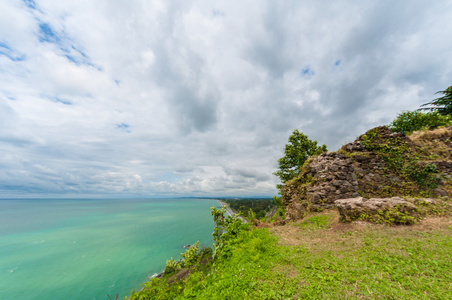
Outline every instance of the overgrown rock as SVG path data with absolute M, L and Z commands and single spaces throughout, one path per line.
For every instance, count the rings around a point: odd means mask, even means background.
M 336 200 L 335 204 L 339 211 L 340 215 L 341 221 L 346 222 L 350 222 L 356 220 L 364 220 L 379 223 L 402 224 L 414 224 L 419 213 L 417 207 L 412 203 L 399 197 L 385 198 L 376 198 L 366 199 L 362 197 L 355 198 Z
M 361 196 L 365 198 L 418 197 L 424 197 L 438 196 L 447 197 L 452 194 L 452 162 L 451 155 L 452 127 L 420 134 L 416 133 L 411 138 L 399 133 L 393 133 L 385 126 L 372 129 L 353 142 L 343 146 L 340 150 L 321 154 L 308 160 L 302 168 L 298 176 L 281 187 L 282 202 L 286 208 L 286 218 L 290 220 L 302 219 L 309 211 L 318 211 L 335 207 L 335 200 L 354 198 Z M 433 155 L 430 149 L 442 149 Z

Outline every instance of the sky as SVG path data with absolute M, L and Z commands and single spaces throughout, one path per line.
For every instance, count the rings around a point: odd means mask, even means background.
M 273 174 L 290 135 L 295 128 L 334 151 L 371 128 L 390 123 L 402 110 L 414 110 L 435 98 L 435 93 L 452 85 L 452 2 L 423 0 L 302 1 L 298 0 L 275 1 L 255 0 L 229 1 L 89 0 L 1 0 L 0 5 L 0 198 L 51 197 L 271 196 L 278 194 L 275 185 L 280 181 Z

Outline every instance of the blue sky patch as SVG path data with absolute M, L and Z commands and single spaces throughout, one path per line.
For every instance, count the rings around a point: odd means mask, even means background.
M 128 124 L 123 122 L 121 123 L 116 124 L 116 128 L 127 132 L 130 133 L 130 129 L 129 131 L 130 125 Z
M 95 66 L 92 64 L 87 60 L 82 57 L 78 56 L 79 57 L 72 55 L 64 55 L 69 61 L 77 65 L 82 65 Z
M 339 66 L 341 63 L 341 59 L 339 59 L 335 61 L 335 66 Z
M 311 67 L 310 65 L 309 65 L 305 67 L 300 71 L 300 75 L 305 78 L 307 79 L 311 79 L 315 74 L 315 72 Z
M 25 55 L 17 53 L 13 50 L 12 51 L 11 47 L 6 44 L 7 43 L 0 42 L 0 55 L 6 56 L 8 58 L 13 61 L 22 61 L 25 59 Z
M 79 49 L 74 46 L 69 47 L 71 48 L 67 48 L 61 47 L 61 50 L 66 54 L 63 55 L 72 63 L 76 64 L 77 66 L 81 66 L 81 65 L 93 67 L 102 72 L 102 68 L 93 64 L 90 60 L 90 59 L 83 51 Z
M 55 97 L 54 100 L 56 102 L 61 103 L 65 105 L 72 105 L 74 104 L 70 101 L 65 99 L 60 99 L 62 98 Z
M 49 24 L 45 23 L 40 23 L 39 26 L 39 34 L 40 32 L 39 40 L 40 42 L 44 42 L 55 43 L 59 41 L 60 40 L 58 36 L 52 29 Z
M 55 96 L 48 95 L 44 94 L 41 94 L 40 97 L 43 98 L 47 99 L 53 102 L 60 103 L 66 105 L 73 105 L 73 101 L 72 103 L 70 100 L 62 98 Z
M 36 5 L 34 0 L 23 0 L 23 1 L 27 7 L 34 9 L 36 8 Z

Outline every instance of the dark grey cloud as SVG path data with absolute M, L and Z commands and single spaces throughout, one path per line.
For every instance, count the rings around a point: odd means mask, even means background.
M 203 96 L 197 95 L 195 90 L 194 91 L 183 86 L 182 87 L 178 87 L 171 99 L 174 109 L 175 117 L 181 131 L 188 134 L 191 130 L 204 131 L 211 129 L 217 123 L 217 109 L 218 99 L 216 99 L 214 95 L 209 95 Z

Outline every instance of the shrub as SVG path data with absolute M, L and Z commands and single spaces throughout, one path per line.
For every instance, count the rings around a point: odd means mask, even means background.
M 166 265 L 164 273 L 165 272 L 167 274 L 177 271 L 181 269 L 181 266 L 180 262 L 173 260 L 172 256 L 171 259 L 166 261 Z
M 392 132 L 407 133 L 419 130 L 434 129 L 441 126 L 445 126 L 452 125 L 452 119 L 450 115 L 442 115 L 436 111 L 425 113 L 418 111 L 403 111 L 388 126 Z
M 184 266 L 187 267 L 193 266 L 197 261 L 198 257 L 199 245 L 199 241 L 197 241 L 194 245 L 190 246 L 190 248 L 185 251 L 187 252 L 181 253 L 181 255 L 184 259 Z

